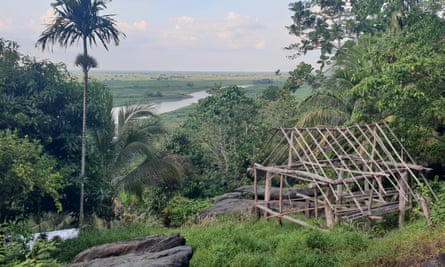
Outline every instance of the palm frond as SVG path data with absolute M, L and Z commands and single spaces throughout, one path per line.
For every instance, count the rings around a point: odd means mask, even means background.
M 164 185 L 170 187 L 170 188 L 178 186 L 182 181 L 182 174 L 181 167 L 175 164 L 170 161 L 159 158 L 153 157 L 148 159 L 147 159 L 141 164 L 126 175 L 119 178 L 113 181 L 118 187 L 128 191 L 137 193 L 141 191 L 143 187 L 150 186 L 155 186 Z
M 340 110 L 332 109 L 320 109 L 304 113 L 298 120 L 296 127 L 304 127 L 327 126 L 339 126 L 343 124 L 350 119 L 350 114 L 346 112 Z
M 51 4 L 55 16 L 52 23 L 48 24 L 46 28 L 40 36 L 35 46 L 41 46 L 42 50 L 46 49 L 51 45 L 51 47 L 57 43 L 64 48 L 71 46 L 81 41 L 87 42 L 90 46 L 96 45 L 99 40 L 107 51 L 108 49 L 108 44 L 113 43 L 119 46 L 120 36 L 127 36 L 118 30 L 116 22 L 113 17 L 115 15 L 101 15 L 100 12 L 106 9 L 108 1 L 100 0 L 57 0 Z

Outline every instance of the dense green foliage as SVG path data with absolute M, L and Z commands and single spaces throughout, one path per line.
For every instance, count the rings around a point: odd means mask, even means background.
M 60 199 L 64 211 L 77 211 L 78 207 L 76 199 L 78 195 L 73 189 L 77 186 L 80 156 L 80 142 L 82 90 L 80 84 L 68 73 L 63 65 L 58 65 L 45 61 L 40 62 L 18 53 L 18 45 L 13 42 L 1 39 L 0 44 L 0 130 L 14 129 L 19 137 L 27 136 L 31 140 L 37 140 L 43 147 L 43 153 L 50 155 L 58 161 L 54 167 L 63 177 L 63 185 L 66 186 Z M 88 108 L 89 122 L 88 126 L 91 131 L 98 130 L 113 133 L 113 124 L 110 112 L 112 105 L 111 93 L 102 85 L 93 81 L 87 94 L 90 100 Z M 104 170 L 96 163 L 102 157 L 96 154 L 91 154 L 88 163 L 88 179 L 94 181 L 88 185 L 87 196 L 90 201 L 86 206 L 90 210 L 99 202 L 97 192 L 101 185 Z M 43 210 L 53 209 L 53 205 L 42 205 Z
M 313 126 L 318 124 L 335 125 L 358 123 L 371 123 L 386 119 L 390 121 L 393 128 L 404 144 L 419 163 L 433 165 L 444 165 L 442 154 L 445 152 L 445 144 L 443 139 L 444 117 L 443 113 L 444 63 L 445 52 L 443 48 L 445 21 L 434 13 L 437 7 L 430 5 L 432 1 L 408 2 L 405 6 L 394 0 L 383 8 L 381 3 L 353 2 L 352 12 L 340 8 L 335 10 L 336 1 L 327 1 L 322 4 L 322 17 L 309 12 L 309 7 L 296 4 L 290 8 L 295 13 L 293 26 L 290 30 L 291 34 L 296 34 L 295 29 L 298 23 L 298 16 L 317 21 L 329 18 L 328 14 L 335 14 L 350 17 L 356 26 L 362 27 L 361 33 L 352 37 L 344 33 L 343 40 L 335 49 L 325 54 L 331 56 L 332 66 L 326 71 L 318 70 L 308 75 L 309 66 L 302 63 L 292 72 L 287 86 L 291 90 L 302 81 L 310 84 L 315 90 L 313 95 L 301 103 L 299 119 L 296 124 L 300 126 Z M 325 25 L 323 29 L 316 27 L 314 23 L 303 27 L 313 29 L 313 36 L 319 36 L 312 43 L 321 38 L 327 42 L 333 41 L 332 36 L 333 26 Z M 325 64 L 320 66 L 326 66 L 330 61 L 322 60 Z M 377 11 L 377 7 L 381 7 L 381 12 Z M 365 21 L 358 19 L 368 17 Z M 295 10 L 297 6 L 302 9 Z
M 188 195 L 193 197 L 200 196 L 209 196 L 229 190 L 244 183 L 248 160 L 253 158 L 259 150 L 264 138 L 265 129 L 262 124 L 259 105 L 251 98 L 246 96 L 240 88 L 235 86 L 222 89 L 214 95 L 199 101 L 195 112 L 191 113 L 182 125 L 176 131 L 167 143 L 165 148 L 170 152 L 189 157 L 195 167 L 199 169 L 200 178 L 193 180 L 189 184 L 189 190 Z
M 27 137 L 23 138 L 19 138 L 16 134 L 8 130 L 0 133 L 0 170 L 0 223 L 30 214 L 41 208 L 42 200 L 45 196 L 50 196 L 58 210 L 63 209 L 59 201 L 60 195 L 58 191 L 63 187 L 63 183 L 62 176 L 55 170 L 56 164 L 55 160 L 42 152 L 42 146 L 35 142 L 30 141 Z

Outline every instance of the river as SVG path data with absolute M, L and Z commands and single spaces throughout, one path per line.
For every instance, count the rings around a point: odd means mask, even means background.
M 210 95 L 206 90 L 202 90 L 189 94 L 187 98 L 182 99 L 178 100 L 168 100 L 155 102 L 147 104 L 153 106 L 153 111 L 157 114 L 167 113 L 190 105 L 196 103 L 201 99 L 205 98 Z M 113 118 L 117 119 L 118 112 L 121 107 L 117 106 L 112 109 Z M 246 85 L 238 85 L 238 87 L 243 88 L 247 88 L 253 86 L 251 83 Z
M 156 113 L 159 114 L 170 112 L 190 105 L 196 103 L 201 99 L 205 98 L 211 94 L 208 94 L 206 90 L 201 90 L 203 91 L 200 91 L 189 94 L 190 97 L 184 99 L 167 101 L 155 102 L 154 104 L 154 108 Z
M 190 105 L 197 102 L 201 99 L 211 95 L 207 93 L 207 89 L 189 94 L 187 98 L 182 99 L 178 100 L 168 100 L 150 103 L 146 104 L 152 106 L 154 113 L 159 114 L 170 112 Z M 117 121 L 117 116 L 121 106 L 117 106 L 112 108 L 112 112 L 114 120 Z M 137 104 L 140 105 L 145 105 L 143 104 Z

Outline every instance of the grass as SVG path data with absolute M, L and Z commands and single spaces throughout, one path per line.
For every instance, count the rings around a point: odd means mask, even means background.
M 217 85 L 225 86 L 254 84 L 254 88 L 249 88 L 249 92 L 264 88 L 270 85 L 282 85 L 286 78 L 264 73 L 181 73 L 177 74 L 173 73 L 135 73 L 96 73 L 92 72 L 91 77 L 105 84 L 111 90 L 114 100 L 114 105 L 119 105 L 141 103 L 146 103 L 155 101 L 180 99 L 185 97 L 189 94 L 197 91 L 206 90 Z
M 261 220 L 251 217 L 236 216 L 205 221 L 198 224 L 191 224 L 175 229 L 167 229 L 153 223 L 149 224 L 135 224 L 110 230 L 99 230 L 84 231 L 79 238 L 66 241 L 58 252 L 58 259 L 70 260 L 80 251 L 89 247 L 109 242 L 156 234 L 163 234 L 167 235 L 179 233 L 186 239 L 187 245 L 192 246 L 195 251 L 189 266 L 241 266 L 245 267 L 254 266 L 359 266 L 413 266 L 439 253 L 439 248 L 445 246 L 445 229 L 443 225 L 434 229 L 428 228 L 423 220 L 416 221 L 399 230 L 395 230 L 379 238 L 371 238 L 368 233 L 344 227 L 339 227 L 330 232 L 324 232 L 303 228 L 292 223 L 284 222 L 282 227 L 277 227 L 274 220 Z

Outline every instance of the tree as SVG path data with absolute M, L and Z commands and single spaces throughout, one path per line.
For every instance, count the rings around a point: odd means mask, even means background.
M 114 113 L 115 127 L 112 132 L 96 129 L 91 135 L 94 146 L 88 158 L 95 161 L 102 171 L 102 176 L 106 178 L 101 181 L 100 187 L 97 191 L 99 202 L 93 207 L 96 214 L 109 215 L 111 204 L 117 198 L 122 201 L 121 197 L 130 194 L 136 196 L 135 200 L 143 200 L 147 197 L 154 197 L 154 200 L 149 199 L 149 203 L 162 202 L 160 195 L 151 196 L 146 192 L 157 191 L 161 194 L 170 194 L 181 185 L 183 176 L 183 169 L 181 164 L 170 154 L 160 151 L 157 146 L 159 139 L 165 134 L 165 130 L 160 121 L 159 117 L 153 113 L 152 106 L 148 105 L 130 105 L 120 107 L 118 111 Z M 157 207 L 150 206 L 158 211 Z
M 181 182 L 181 175 L 180 166 L 178 165 L 164 154 L 158 152 L 155 146 L 158 137 L 165 132 L 158 117 L 153 112 L 151 106 L 141 105 L 134 106 L 124 106 L 119 110 L 116 132 L 112 142 L 112 156 L 108 171 L 108 175 L 114 188 L 118 189 L 124 189 L 136 193 L 141 193 L 144 186 L 160 184 L 164 184 L 173 188 Z
M 88 73 L 90 69 L 96 67 L 96 62 L 88 53 L 88 46 L 96 45 L 99 40 L 107 51 L 108 49 L 108 44 L 113 42 L 115 45 L 119 45 L 119 36 L 126 36 L 116 28 L 116 22 L 111 15 L 101 15 L 100 12 L 107 8 L 108 0 L 57 0 L 51 4 L 54 10 L 56 15 L 53 22 L 49 24 L 39 38 L 36 45 L 41 46 L 42 50 L 46 49 L 49 44 L 53 45 L 57 43 L 63 47 L 67 47 L 72 45 L 77 42 L 82 41 L 83 53 L 76 58 L 76 64 L 81 66 L 84 76 L 83 106 L 82 119 L 82 137 L 81 160 L 80 183 L 81 188 L 80 201 L 79 224 L 82 225 L 84 214 L 84 187 L 85 169 L 86 147 L 86 136 L 87 132 L 86 127 L 87 100 L 88 82 Z
M 320 49 L 321 55 L 320 60 L 322 61 L 321 68 L 329 58 L 327 55 L 333 52 L 334 46 L 338 49 L 346 31 L 346 26 L 343 22 L 346 18 L 350 17 L 349 11 L 345 11 L 345 2 L 341 0 L 315 0 L 311 1 L 301 1 L 289 4 L 289 10 L 294 13 L 291 17 L 293 23 L 287 27 L 289 34 L 297 36 L 297 42 L 285 47 L 289 50 L 296 50 L 297 54 L 291 57 L 297 57 L 301 53 L 306 54 L 308 50 Z
M 51 156 L 57 160 L 57 169 L 62 173 L 65 187 L 61 193 L 61 201 L 65 211 L 78 211 L 79 207 L 74 199 L 80 196 L 73 186 L 78 182 L 79 165 L 72 163 L 81 157 L 81 138 L 80 134 L 82 115 L 82 85 L 66 69 L 64 64 L 54 64 L 46 60 L 40 61 L 19 53 L 19 47 L 15 42 L 0 39 L 0 129 L 14 129 L 17 135 L 22 138 L 26 135 L 32 140 L 38 140 L 43 147 L 43 152 Z M 102 84 L 95 82 L 90 83 L 88 92 L 88 129 L 95 131 L 100 130 L 113 133 L 114 125 L 110 113 L 112 106 L 112 97 L 110 91 Z M 90 154 L 87 163 L 88 191 L 86 197 L 90 203 L 96 203 L 99 196 L 95 195 L 105 177 L 101 174 L 100 165 Z M 42 210 L 54 210 L 53 205 L 48 201 L 43 201 Z M 88 146 L 89 153 L 94 150 L 95 144 Z
M 20 138 L 13 132 L 9 130 L 0 131 L 0 162 L 0 220 L 1 224 L 7 220 L 23 216 L 26 212 L 33 213 L 38 211 L 28 209 L 26 204 L 31 202 L 40 202 L 44 196 L 49 195 L 53 200 L 59 211 L 63 208 L 60 203 L 60 196 L 58 192 L 63 187 L 63 183 L 61 174 L 55 170 L 56 166 L 56 161 L 51 157 L 43 153 L 42 146 L 35 141 L 31 141 L 27 138 Z
M 195 166 L 201 171 L 200 178 L 201 189 L 211 194 L 220 193 L 243 183 L 246 173 L 246 162 L 255 156 L 267 135 L 261 119 L 260 106 L 253 98 L 247 97 L 242 89 L 236 86 L 231 86 L 222 89 L 216 94 L 199 101 L 195 112 L 191 113 L 186 120 L 172 137 L 166 146 L 168 150 L 190 158 Z

